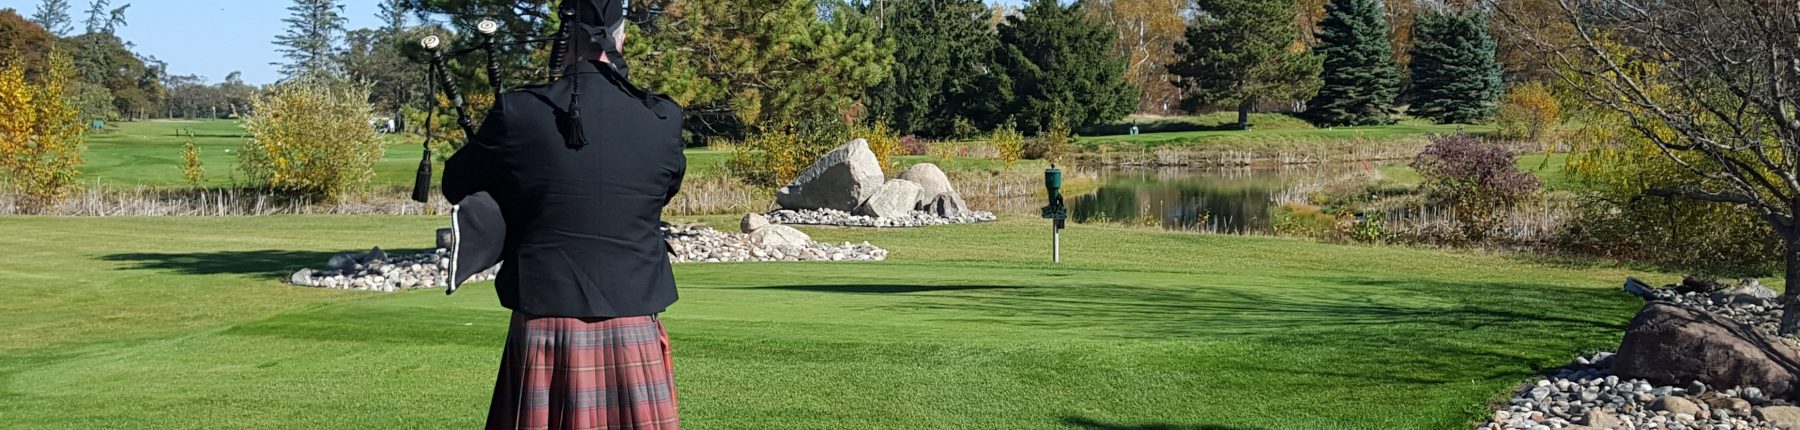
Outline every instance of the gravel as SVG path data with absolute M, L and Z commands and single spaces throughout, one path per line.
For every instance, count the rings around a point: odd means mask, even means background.
M 1682 387 L 1656 386 L 1644 380 L 1622 379 L 1610 373 L 1611 353 L 1603 352 L 1594 355 L 1577 357 L 1573 363 L 1555 371 L 1554 376 L 1537 380 L 1523 387 L 1487 421 L 1477 426 L 1477 430 L 1496 430 L 1561 429 L 1579 425 L 1590 425 L 1595 428 L 1731 430 L 1781 428 L 1757 418 L 1756 409 L 1789 405 L 1785 400 L 1769 399 L 1753 388 L 1715 390 L 1698 383 Z
M 684 263 L 838 261 L 885 261 L 888 251 L 867 242 L 834 244 L 814 242 L 803 246 L 764 245 L 751 240 L 748 234 L 725 232 L 703 226 L 665 226 L 662 231 L 671 249 L 671 263 Z M 303 269 L 291 275 L 287 282 L 292 285 L 323 288 L 389 292 L 417 289 L 446 287 L 448 282 L 449 250 L 441 249 L 408 255 L 392 256 L 376 248 L 367 253 L 346 253 L 333 256 L 325 269 Z M 499 270 L 498 265 L 473 277 L 469 282 L 491 281 Z
M 852 227 L 922 227 L 955 224 L 966 224 L 996 221 L 998 216 L 990 212 L 980 211 L 969 211 L 954 217 L 942 217 L 925 211 L 915 211 L 904 217 L 885 217 L 881 218 L 852 214 L 847 212 L 830 209 L 808 210 L 789 210 L 785 209 L 770 213 L 766 216 L 770 222 L 778 224 L 843 226 Z

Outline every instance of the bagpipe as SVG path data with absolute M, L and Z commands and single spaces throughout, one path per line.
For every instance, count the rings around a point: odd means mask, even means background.
M 427 60 L 427 91 L 426 98 L 431 105 L 424 124 L 425 139 L 422 144 L 424 151 L 416 176 L 412 200 L 426 204 L 430 199 L 433 161 L 433 144 L 436 138 L 432 122 L 438 115 L 437 96 L 441 93 L 447 99 L 466 143 L 473 141 L 478 133 L 460 86 L 448 66 L 449 59 L 466 57 L 479 52 L 485 54 L 485 71 L 496 102 L 501 98 L 506 89 L 499 59 L 499 49 L 508 46 L 530 46 L 551 43 L 549 74 L 553 82 L 567 66 L 567 60 L 575 54 L 570 51 L 577 33 L 572 27 L 576 25 L 575 1 L 564 1 L 558 13 L 561 18 L 559 29 L 553 37 L 518 40 L 504 43 L 496 41 L 501 26 L 496 20 L 483 18 L 475 27 L 481 41 L 473 47 L 450 51 L 442 38 L 437 35 L 430 35 L 421 39 L 419 44 L 429 56 Z
M 499 42 L 500 24 L 492 19 L 483 19 L 474 27 L 480 38 L 474 46 L 450 51 L 443 38 L 433 35 L 422 38 L 418 45 L 428 53 L 428 102 L 432 105 L 425 122 L 424 153 L 418 168 L 412 199 L 422 203 L 429 202 L 432 187 L 433 143 L 436 138 L 432 122 L 437 115 L 439 92 L 447 99 L 466 142 L 473 144 L 479 134 L 462 91 L 448 65 L 450 59 L 462 58 L 478 53 L 485 54 L 485 69 L 495 102 L 500 104 L 506 89 L 500 61 L 502 47 L 529 46 L 551 43 L 548 80 L 555 81 L 562 77 L 571 62 L 601 54 L 608 55 L 614 69 L 624 74 L 625 65 L 611 30 L 622 30 L 625 20 L 622 0 L 564 0 L 558 8 L 560 28 L 552 37 Z M 500 263 L 506 236 L 506 225 L 498 203 L 486 192 L 470 195 L 452 203 L 452 233 L 450 277 L 446 294 L 453 294 L 462 283 Z M 564 113 L 569 123 L 579 125 L 580 105 L 574 101 L 580 97 L 579 85 L 575 85 L 574 95 Z M 577 125 L 567 137 L 571 146 L 586 145 L 586 139 Z

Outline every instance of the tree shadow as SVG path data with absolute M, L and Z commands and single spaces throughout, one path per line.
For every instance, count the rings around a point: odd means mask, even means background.
M 1102 422 L 1086 417 L 1067 416 L 1061 421 L 1067 426 L 1082 430 L 1262 430 L 1262 428 L 1203 424 L 1199 425 L 1182 425 L 1163 423 L 1139 424 L 1123 424 Z
M 1181 341 L 1241 341 L 1281 351 L 1331 357 L 1342 366 L 1316 366 L 1280 359 L 1234 359 L 1232 366 L 1243 371 L 1312 376 L 1322 381 L 1358 381 L 1402 385 L 1428 385 L 1521 377 L 1561 365 L 1583 348 L 1616 341 L 1640 302 L 1613 289 L 1579 288 L 1536 282 L 1463 282 L 1422 279 L 1345 276 L 1278 279 L 1298 285 L 1325 284 L 1323 288 L 1251 288 L 1204 285 L 1137 285 L 1102 283 L 1053 288 L 939 287 L 920 285 L 762 287 L 817 293 L 936 291 L 932 294 L 896 295 L 894 299 L 867 306 L 872 311 L 912 313 L 939 321 L 1010 326 L 1122 340 Z
M 1029 288 L 1021 286 L 972 285 L 787 285 L 783 286 L 772 286 L 754 287 L 758 289 L 763 289 L 831 293 L 864 294 L 902 294 L 926 292 L 951 291 L 986 290 Z
M 228 251 L 185 253 L 125 253 L 102 256 L 101 260 L 133 263 L 123 269 L 134 270 L 161 270 L 193 275 L 238 274 L 274 278 L 283 278 L 302 268 L 319 268 L 325 266 L 331 257 L 339 252 L 271 250 L 256 250 L 252 251 Z M 413 254 L 425 250 L 385 250 L 392 256 Z M 366 250 L 341 252 L 368 252 Z

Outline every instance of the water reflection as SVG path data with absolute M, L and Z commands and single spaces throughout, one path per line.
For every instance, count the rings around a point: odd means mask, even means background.
M 1282 168 L 1109 168 L 1098 172 L 1100 186 L 1094 193 L 1074 197 L 1070 217 L 1077 223 L 1123 223 L 1137 225 L 1159 225 L 1165 229 L 1236 233 L 1268 233 L 1270 229 L 1271 199 L 1301 181 L 1341 172 L 1341 168 L 1317 167 L 1290 167 Z

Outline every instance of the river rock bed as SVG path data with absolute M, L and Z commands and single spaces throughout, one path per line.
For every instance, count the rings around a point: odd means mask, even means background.
M 1776 300 L 1778 293 L 1762 285 L 1755 279 L 1745 280 L 1734 286 L 1719 285 L 1715 282 L 1689 278 L 1683 284 L 1666 286 L 1662 288 L 1648 288 L 1640 282 L 1627 281 L 1626 291 L 1648 300 L 1657 300 L 1669 302 L 1685 307 L 1701 310 L 1747 325 L 1764 334 L 1777 336 L 1782 311 Z M 1783 339 L 1789 341 L 1790 345 L 1794 344 L 1793 339 Z
M 968 211 L 952 217 L 939 216 L 925 211 L 914 211 L 909 216 L 897 217 L 876 217 L 853 214 L 833 209 L 797 210 L 784 209 L 766 214 L 767 219 L 774 224 L 888 228 L 905 227 L 923 227 L 954 224 L 967 224 L 997 221 L 997 216 L 991 212 L 981 211 Z
M 1715 390 L 1697 382 L 1684 387 L 1656 386 L 1644 380 L 1623 379 L 1611 374 L 1612 353 L 1603 352 L 1590 356 L 1578 357 L 1572 364 L 1556 371 L 1554 375 L 1526 385 L 1486 422 L 1478 426 L 1477 430 L 1541 430 L 1650 429 L 1736 430 L 1790 429 L 1782 425 L 1800 425 L 1800 409 L 1783 400 L 1770 398 L 1755 388 Z
M 805 245 L 760 243 L 749 234 L 723 232 L 706 226 L 664 226 L 663 234 L 671 250 L 671 263 L 690 263 L 808 261 L 884 261 L 889 251 L 865 242 L 834 244 L 806 241 Z M 288 283 L 292 285 L 323 288 L 391 292 L 414 289 L 447 287 L 450 251 L 442 249 L 400 256 L 390 256 L 377 247 L 366 253 L 346 253 L 333 256 L 324 269 L 303 269 L 290 276 Z M 500 267 L 496 266 L 473 277 L 470 282 L 493 280 Z

